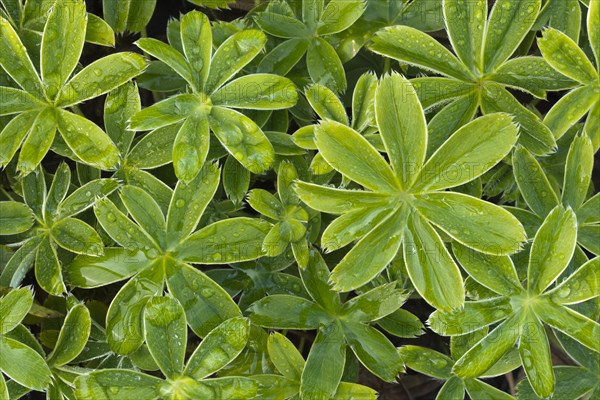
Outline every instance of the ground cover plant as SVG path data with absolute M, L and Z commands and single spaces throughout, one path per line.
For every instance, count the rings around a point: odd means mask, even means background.
M 210 399 L 416 399 L 600 399 L 600 233 L 600 163 L 595 162 L 600 143 L 600 0 L 204 0 L 0 0 L 0 400 L 47 398 L 51 400 Z

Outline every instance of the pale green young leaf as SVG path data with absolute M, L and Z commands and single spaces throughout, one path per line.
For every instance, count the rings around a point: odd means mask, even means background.
M 306 98 L 321 120 L 332 120 L 345 125 L 349 124 L 348 116 L 345 107 L 332 90 L 325 86 L 318 84 L 313 84 L 305 92 Z
M 468 334 L 502 320 L 511 315 L 513 311 L 508 298 L 504 297 L 499 297 L 478 301 L 469 301 L 464 303 L 464 307 L 450 312 L 436 311 L 429 318 L 428 323 L 432 330 L 445 336 L 451 336 Z
M 410 211 L 404 206 L 395 211 L 387 218 L 383 220 L 350 250 L 332 271 L 330 279 L 334 284 L 333 289 L 346 292 L 362 286 L 370 281 L 388 265 L 397 254 L 404 236 L 402 229 Z
M 4 167 L 10 162 L 26 137 L 30 132 L 39 114 L 38 110 L 23 113 L 18 115 L 13 118 L 5 125 L 0 134 L 0 166 Z
M 13 235 L 27 231 L 34 223 L 34 216 L 32 210 L 25 204 L 13 201 L 0 201 L 0 235 Z
M 474 72 L 482 70 L 482 53 L 484 34 L 488 12 L 488 6 L 487 2 L 483 1 L 468 5 L 455 0 L 445 0 L 443 3 L 443 10 L 446 27 L 453 48 L 462 62 Z
M 91 181 L 81 186 L 72 193 L 58 205 L 57 212 L 59 219 L 68 217 L 79 213 L 94 205 L 97 198 L 100 199 L 104 198 L 117 189 L 118 185 L 117 179 L 109 178 L 104 178 Z
M 145 52 L 166 64 L 174 71 L 183 78 L 186 82 L 194 87 L 195 79 L 191 67 L 188 62 L 182 54 L 174 48 L 156 39 L 150 38 L 142 38 L 135 42 L 136 45 Z
M 367 234 L 380 224 L 382 220 L 386 219 L 393 210 L 391 207 L 368 207 L 349 211 L 331 222 L 324 230 L 321 239 L 321 246 L 327 252 L 331 252 L 343 247 Z
M 127 52 L 123 52 L 109 55 L 94 62 L 87 66 L 71 79 L 60 91 L 56 100 L 56 105 L 60 107 L 67 107 L 99 96 L 119 87 L 132 79 L 142 73 L 146 66 L 146 62 L 142 56 L 136 53 Z
M 182 374 L 187 340 L 187 328 L 185 314 L 183 308 L 177 300 L 170 297 L 160 297 L 156 296 L 151 298 L 146 305 L 144 309 L 144 336 L 150 353 L 164 375 L 168 378 L 173 379 Z
M 48 364 L 55 367 L 59 367 L 69 363 L 82 352 L 90 334 L 91 326 L 91 320 L 89 310 L 82 304 L 78 304 L 69 310 L 59 334 L 58 339 L 54 348 L 47 360 Z
M 26 139 L 24 141 L 22 145 L 18 160 L 17 169 L 26 175 L 33 171 L 40 163 L 51 147 L 56 132 L 57 126 L 56 116 L 53 109 L 48 107 L 41 110 L 37 116 Z
M 26 288 L 21 288 L 12 290 L 5 295 L 0 300 L 0 335 L 3 335 L 12 330 L 20 323 L 30 310 L 33 303 L 33 295 L 30 289 Z
M 564 75 L 584 84 L 588 84 L 598 79 L 598 73 L 581 48 L 575 42 L 562 32 L 552 28 L 548 28 L 543 31 L 543 37 L 538 39 L 538 45 L 542 54 L 551 66 Z
M 69 217 L 60 220 L 52 226 L 51 231 L 52 239 L 61 247 L 74 253 L 95 256 L 102 255 L 104 250 L 102 240 L 96 231 L 86 223 L 78 219 Z
M 528 379 L 537 395 L 543 398 L 549 398 L 554 390 L 555 377 L 552 368 L 551 352 L 547 337 L 543 325 L 534 313 L 529 312 L 524 320 L 524 324 L 521 329 L 521 334 L 518 347 L 523 366 Z
M 160 395 L 160 386 L 163 381 L 159 378 L 136 371 L 125 369 L 108 369 L 97 370 L 85 375 L 81 375 L 75 380 L 76 394 L 79 398 L 95 398 L 111 400 L 119 400 L 127 398 L 136 398 L 143 399 L 158 398 Z
M 458 243 L 453 243 L 453 253 L 461 265 L 472 278 L 489 289 L 501 295 L 509 296 L 522 291 L 521 284 L 514 265 L 509 256 L 497 256 L 484 254 L 464 246 Z
M 372 145 L 363 137 L 352 129 L 334 121 L 324 121 L 315 129 L 315 136 L 320 152 L 330 165 L 344 175 L 365 187 L 375 191 L 392 192 L 397 191 L 398 183 L 396 177 L 387 163 Z M 349 160 L 353 160 L 350 165 Z
M 301 378 L 300 394 L 301 398 L 315 399 L 330 398 L 335 392 L 340 382 L 343 373 L 346 356 L 346 345 L 342 328 L 338 322 L 332 322 L 320 328 L 314 341 L 308 356 Z
M 119 154 L 117 148 L 108 135 L 93 122 L 76 114 L 63 110 L 59 110 L 56 115 L 58 129 L 68 146 L 75 154 L 79 158 L 86 163 L 99 168 L 107 170 L 116 167 L 119 161 Z
M 336 214 L 343 214 L 353 210 L 382 206 L 386 206 L 392 200 L 388 194 L 356 190 L 348 190 L 318 185 L 300 181 L 296 181 L 295 186 L 295 190 L 302 201 L 315 210 L 322 212 Z
M 2 336 L 0 339 L 0 353 L 2 356 L 0 359 L 0 370 L 13 380 L 19 384 L 32 389 L 40 391 L 44 391 L 50 382 L 51 373 L 44 359 L 36 351 L 22 343 L 11 338 Z
M 218 89 L 236 74 L 252 60 L 256 57 L 263 48 L 266 42 L 266 37 L 263 32 L 256 30 L 246 30 L 235 33 L 221 44 L 214 54 L 212 60 L 208 76 L 204 90 L 205 93 L 212 93 Z
M 40 52 L 41 75 L 45 92 L 50 100 L 54 99 L 77 65 L 84 45 L 87 22 L 87 15 L 85 3 L 80 0 L 65 2 L 56 2 L 49 12 L 42 37 Z
M 294 183 L 298 178 L 298 171 L 291 162 L 281 162 L 277 174 L 277 189 L 278 195 L 283 206 L 296 206 L 299 204 L 299 200 L 293 188 Z
M 278 329 L 298 329 L 303 330 L 316 329 L 325 324 L 331 322 L 331 316 L 315 303 L 300 297 L 285 295 L 275 294 L 264 297 L 250 306 L 247 310 L 249 313 L 252 323 L 259 326 Z
M 517 138 L 518 127 L 512 122 L 512 117 L 506 114 L 498 113 L 481 117 L 462 127 L 449 138 L 429 159 L 422 169 L 414 185 L 414 190 L 421 191 L 439 190 L 451 187 L 455 187 L 473 180 L 493 167 L 511 150 Z
M 421 169 L 425 160 L 427 145 L 427 127 L 424 113 L 416 93 L 409 81 L 397 73 L 383 77 L 380 82 L 376 92 L 374 105 L 377 124 L 390 161 L 396 175 L 402 183 L 403 187 L 407 188 L 411 186 L 416 176 Z
M 272 165 L 275 157 L 273 147 L 257 124 L 249 118 L 238 112 L 230 109 L 214 106 L 211 111 L 209 117 L 210 126 L 213 131 L 221 143 L 242 165 L 255 174 L 261 174 Z
M 352 26 L 362 15 L 366 7 L 366 2 L 362 0 L 331 0 L 326 6 L 321 14 L 316 33 L 320 35 L 328 35 L 340 32 L 345 30 Z
M 350 347 L 360 362 L 371 372 L 386 382 L 395 382 L 397 376 L 400 372 L 404 372 L 403 363 L 397 350 L 387 337 L 375 328 L 364 324 L 352 322 L 343 323 L 345 337 Z
M 166 266 L 166 282 L 170 292 L 183 306 L 186 314 L 187 322 L 193 331 L 200 337 L 204 337 L 214 328 L 222 322 L 230 318 L 239 317 L 241 313 L 237 305 L 223 288 L 202 272 L 188 264 L 169 262 Z
M 528 268 L 528 288 L 537 293 L 543 292 L 551 283 L 555 281 L 568 265 L 575 249 L 577 237 L 577 221 L 574 212 L 569 208 L 565 209 L 561 206 L 557 206 L 547 217 L 535 236 L 531 250 Z
M 164 242 L 165 218 L 159 206 L 152 196 L 142 189 L 136 186 L 130 185 L 126 185 L 121 188 L 120 193 L 120 197 L 127 210 L 131 216 L 139 225 L 143 230 L 147 233 L 159 244 Z
M 576 210 L 582 205 L 586 198 L 590 184 L 594 162 L 594 151 L 591 139 L 586 134 L 575 138 L 570 147 L 566 161 L 562 197 L 561 201 L 564 205 Z
M 560 138 L 585 115 L 592 109 L 599 109 L 593 105 L 600 103 L 597 100 L 597 95 L 594 91 L 591 85 L 575 89 L 568 93 L 555 103 L 545 116 L 543 122 L 552 132 L 555 138 Z M 597 115 L 592 115 L 587 119 L 593 121 Z
M 30 93 L 34 93 L 42 98 L 44 92 L 40 78 L 30 58 L 17 33 L 9 22 L 0 16 L 0 65 L 6 72 L 21 88 Z
M 206 82 L 211 62 L 212 48 L 212 32 L 209 20 L 203 13 L 197 11 L 193 11 L 184 15 L 181 19 L 180 33 L 182 45 L 185 55 L 194 74 L 194 83 L 197 88 L 202 88 Z
M 496 363 L 502 356 L 506 352 L 516 344 L 519 334 L 518 328 L 521 316 L 516 315 L 510 317 L 499 325 L 491 332 L 476 344 L 457 361 L 453 368 L 453 372 L 458 376 L 462 378 L 471 378 L 480 376 Z
M 61 265 L 52 240 L 46 236 L 40 244 L 37 250 L 35 261 L 35 276 L 38 283 L 46 292 L 57 296 L 63 294 L 66 290 L 62 276 Z
M 226 84 L 211 95 L 211 100 L 214 105 L 242 109 L 267 110 L 284 109 L 295 105 L 297 100 L 296 86 L 288 79 L 280 76 L 269 74 L 250 74 L 236 79 Z
M 486 72 L 491 72 L 510 57 L 515 51 L 529 32 L 535 21 L 541 6 L 541 0 L 535 0 L 524 2 L 516 2 L 513 0 L 500 0 L 495 3 L 490 15 L 489 19 L 485 32 L 485 39 L 483 55 L 483 64 Z
M 546 295 L 551 297 L 554 302 L 562 304 L 573 304 L 582 302 L 595 297 L 600 296 L 600 257 L 595 257 L 578 268 L 574 273 L 552 290 L 548 291 Z
M 0 97 L 3 101 L 3 107 L 0 113 L 1 116 L 16 114 L 34 110 L 38 110 L 46 105 L 41 99 L 25 91 L 16 88 L 0 86 Z
M 281 334 L 276 332 L 269 335 L 267 344 L 269 356 L 274 365 L 281 374 L 291 380 L 296 381 L 300 381 L 305 362 L 303 357 L 290 340 Z
M 248 204 L 255 210 L 267 217 L 278 221 L 285 213 L 283 206 L 278 198 L 269 192 L 263 189 L 257 188 L 258 189 L 253 189 L 248 193 L 247 200 Z
M 100 256 L 95 256 L 79 255 L 66 268 L 65 275 L 67 283 L 71 286 L 82 288 L 93 288 L 103 286 L 126 279 L 150 266 L 152 262 L 145 255 L 142 251 L 136 250 L 130 250 L 120 247 L 110 247 L 104 249 L 104 255 Z
M 459 269 L 452 259 L 441 238 L 431 225 L 416 213 L 411 213 L 404 234 L 404 259 L 408 273 L 418 293 L 428 302 L 440 310 L 448 311 L 462 306 L 464 302 L 464 288 L 462 278 Z
M 308 48 L 306 61 L 309 74 L 313 82 L 327 87 L 336 92 L 341 92 L 345 91 L 347 84 L 345 71 L 342 63 L 334 48 L 325 39 L 318 37 L 310 41 Z
M 167 232 L 169 241 L 177 241 L 189 235 L 196 227 L 209 202 L 211 201 L 219 184 L 220 172 L 216 164 L 207 163 L 196 177 L 190 183 L 178 182 L 172 197 L 167 218 Z
M 400 347 L 399 353 L 403 361 L 408 368 L 423 374 L 439 379 L 450 379 L 452 375 L 451 369 L 454 363 L 452 359 L 447 356 L 429 348 L 411 345 Z
M 246 345 L 248 339 L 250 327 L 248 320 L 241 317 L 236 317 L 223 322 L 209 333 L 194 352 L 188 362 L 184 373 L 187 375 L 199 380 L 213 374 L 224 367 L 239 355 Z
M 521 147 L 517 147 L 513 154 L 512 160 L 514 176 L 520 192 L 530 209 L 539 216 L 545 217 L 553 209 L 559 204 L 559 200 L 547 177 L 539 163 L 531 154 L 529 151 Z
M 434 72 L 461 80 L 470 80 L 471 76 L 471 72 L 447 49 L 429 35 L 414 28 L 407 26 L 401 26 L 399 25 L 386 28 L 378 32 L 373 38 L 373 42 L 370 47 L 373 52 L 408 63 L 415 65 Z

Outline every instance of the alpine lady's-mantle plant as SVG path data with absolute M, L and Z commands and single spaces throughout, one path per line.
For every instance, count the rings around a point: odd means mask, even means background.
M 600 145 L 600 0 L 407 0 L 326 0 L 228 1 L 1 0 L 0 11 L 0 400 L 39 398 L 70 400 L 189 399 L 431 399 L 593 399 L 599 396 L 600 333 L 600 201 L 595 153 Z

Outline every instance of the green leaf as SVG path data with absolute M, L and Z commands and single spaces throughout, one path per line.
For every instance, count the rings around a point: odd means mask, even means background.
M 366 2 L 362 0 L 331 0 L 326 6 L 321 15 L 317 29 L 317 34 L 322 35 L 328 35 L 340 32 L 345 30 L 352 26 L 362 15 L 366 7 Z
M 140 131 L 156 129 L 179 122 L 183 120 L 203 105 L 197 96 L 190 94 L 180 94 L 166 99 L 157 103 L 138 112 L 130 119 L 129 129 Z
M 397 254 L 403 239 L 402 229 L 410 211 L 405 207 L 401 207 L 380 223 L 370 232 L 365 236 L 350 250 L 333 270 L 330 279 L 334 284 L 334 290 L 346 292 L 362 286 L 370 281 L 390 263 Z
M 146 62 L 142 56 L 136 53 L 126 52 L 112 54 L 98 60 L 87 66 L 71 79 L 61 90 L 56 101 L 56 105 L 60 107 L 67 107 L 101 95 L 119 87 L 138 75 L 143 72 L 146 66 Z
M 295 181 L 295 190 L 302 201 L 315 210 L 327 213 L 338 214 L 343 214 L 350 211 L 365 208 L 371 208 L 388 205 L 391 200 L 390 196 L 387 194 L 357 190 L 347 190 L 328 187 L 300 181 Z
M 258 389 L 258 385 L 256 381 L 249 377 L 243 377 L 232 376 L 226 377 L 203 380 L 202 383 L 210 387 L 215 394 L 215 399 L 226 398 L 232 399 L 239 398 L 237 399 L 256 398 Z M 198 399 L 203 397 L 194 396 Z
M 373 327 L 358 323 L 353 323 L 349 322 L 343 324 L 345 336 L 348 343 L 354 353 L 361 363 L 370 371 L 382 379 L 387 382 L 395 382 L 397 376 L 400 372 L 404 372 L 403 363 L 397 350 L 387 337 Z
M 478 252 L 468 248 L 458 243 L 453 243 L 453 254 L 468 274 L 480 284 L 501 295 L 510 296 L 522 291 L 521 284 L 514 265 L 510 257 L 489 255 Z
M 144 311 L 144 323 L 145 339 L 152 357 L 156 362 L 163 373 L 167 378 L 174 379 L 180 375 L 183 369 L 187 339 L 187 327 L 185 315 L 183 308 L 177 300 L 169 297 L 152 297 L 145 306 Z
M 57 127 L 56 116 L 53 109 L 48 107 L 42 110 L 37 116 L 29 134 L 23 143 L 19 157 L 17 168 L 26 175 L 35 169 L 47 153 L 53 141 Z
M 427 130 L 425 117 L 416 93 L 409 81 L 397 73 L 384 77 L 380 82 L 375 95 L 375 113 L 378 127 L 389 158 L 396 175 L 405 187 L 410 187 L 424 163 L 427 146 Z
M 572 90 L 555 103 L 545 116 L 543 122 L 552 132 L 555 138 L 560 138 L 575 124 L 597 104 L 597 96 L 591 86 L 585 86 Z M 594 120 L 593 115 L 587 120 Z
M 600 261 L 600 257 L 595 257 L 578 268 L 575 272 L 559 285 L 545 294 L 555 302 L 561 304 L 570 304 L 579 303 L 592 298 L 596 297 L 600 295 L 600 278 L 599 273 Z
M 166 272 L 169 291 L 184 307 L 188 324 L 198 336 L 204 337 L 214 328 L 222 322 L 230 318 L 240 316 L 240 309 L 224 289 L 202 272 L 186 264 L 180 263 L 167 263 Z
M 57 168 L 47 195 L 44 213 L 45 218 L 50 220 L 54 219 L 58 206 L 64 199 L 71 185 L 71 172 L 69 166 L 63 162 Z
M 220 88 L 211 96 L 211 100 L 215 105 L 234 108 L 260 110 L 269 110 L 289 108 L 295 105 L 297 100 L 296 86 L 288 79 L 280 76 L 269 74 L 253 74 L 238 78 Z
M 541 57 L 531 56 L 526 56 L 513 59 L 506 62 L 499 67 L 489 78 L 495 81 L 519 89 L 528 91 L 534 95 L 540 97 L 545 98 L 544 91 L 548 90 L 552 91 L 566 89 L 574 86 L 576 83 L 570 79 L 559 73 L 550 66 L 546 60 Z
M 180 33 L 183 49 L 190 66 L 194 72 L 194 83 L 197 88 L 202 88 L 206 82 L 211 62 L 212 48 L 212 33 L 210 23 L 207 17 L 202 13 L 197 11 L 193 11 L 182 16 L 181 21 Z
M 325 40 L 321 38 L 316 38 L 310 41 L 307 52 L 307 66 L 309 74 L 313 82 L 327 87 L 336 92 L 341 92 L 345 91 L 347 84 L 345 71 L 342 63 L 334 48 Z
M 452 377 L 445 382 L 435 398 L 437 399 L 443 399 L 450 398 L 455 399 L 464 398 L 465 394 L 465 381 L 457 377 Z
M 114 32 L 110 25 L 103 19 L 93 14 L 88 14 L 88 18 L 86 30 L 85 42 L 110 47 L 115 47 L 115 37 Z
M 0 235 L 13 235 L 27 231 L 34 224 L 34 216 L 32 210 L 25 204 L 13 201 L 0 201 Z
M 598 21 L 600 18 L 600 3 L 596 0 L 591 0 L 589 4 L 587 20 L 587 29 L 589 42 L 596 59 L 596 67 L 600 66 L 600 34 L 597 29 Z
M 72 286 L 83 288 L 93 288 L 106 285 L 123 280 L 143 270 L 151 265 L 151 262 L 142 251 L 136 250 L 132 251 L 121 247 L 104 248 L 104 255 L 100 256 L 91 256 L 81 255 L 76 257 L 68 266 L 66 271 L 67 283 Z
M 557 206 L 547 217 L 535 236 L 531 250 L 528 268 L 528 288 L 537 293 L 543 292 L 551 283 L 555 281 L 568 265 L 574 252 L 577 238 L 577 221 L 574 212 L 569 208 L 565 210 L 562 206 Z
M 17 33 L 6 19 L 0 17 L 0 64 L 6 72 L 21 88 L 30 93 L 35 93 L 42 98 L 44 93 L 39 76 L 30 58 Z
M 256 174 L 261 174 L 270 167 L 274 160 L 274 151 L 272 146 L 258 125 L 253 120 L 238 112 L 230 109 L 214 106 L 209 114 L 209 122 L 211 128 L 221 143 L 237 160 L 249 170 Z
M 379 31 L 373 38 L 373 42 L 370 47 L 373 52 L 404 62 L 447 76 L 462 80 L 471 81 L 471 72 L 447 49 L 429 35 L 414 28 L 407 26 L 391 26 Z
M 33 210 L 35 215 L 39 220 L 43 220 L 43 211 L 47 193 L 46 184 L 43 167 L 39 167 L 31 174 L 29 174 L 22 179 L 22 194 L 26 204 Z
M 302 373 L 300 391 L 301 398 L 314 399 L 325 399 L 330 398 L 335 392 L 340 382 L 343 373 L 346 356 L 346 346 L 343 331 L 339 323 L 332 322 L 320 328 L 314 341 L 310 351 L 304 368 Z
M 0 134 L 0 166 L 3 167 L 7 165 L 12 159 L 26 137 L 30 132 L 39 114 L 37 110 L 20 114 L 13 118 L 5 125 Z
M 485 71 L 490 72 L 509 58 L 515 51 L 529 32 L 535 21 L 541 6 L 541 0 L 534 0 L 526 2 L 516 2 L 512 0 L 500 0 L 495 3 L 490 15 L 486 29 L 483 56 Z
M 577 240 L 584 247 L 595 255 L 600 255 L 600 247 L 599 243 L 600 235 L 600 225 L 585 225 L 579 227 Z
M 310 248 L 308 256 L 308 261 L 306 267 L 300 270 L 300 275 L 303 284 L 312 299 L 327 311 L 333 314 L 337 314 L 341 305 L 339 294 L 333 290 L 327 280 L 329 276 L 329 269 L 323 258 L 319 252 L 313 248 Z
M 334 251 L 349 244 L 353 241 L 361 238 L 377 227 L 383 220 L 389 217 L 390 207 L 375 207 L 373 208 L 366 208 L 349 211 L 333 221 L 324 230 L 321 237 L 321 246 L 327 252 Z
M 122 287 L 112 301 L 106 316 L 106 323 L 107 341 L 112 351 L 121 355 L 131 354 L 141 346 L 144 340 L 143 331 L 143 310 L 150 298 L 161 293 L 163 289 L 163 264 L 159 262 L 139 273 Z
M 597 376 L 593 373 L 581 367 L 569 366 L 559 366 L 554 368 L 554 372 L 556 379 L 555 391 L 552 397 L 559 398 L 580 398 L 594 390 L 597 385 Z M 535 393 L 530 383 L 527 379 L 522 379 L 517 386 L 519 399 L 528 400 L 537 400 L 541 399 Z
M 293 381 L 299 382 L 305 365 L 305 360 L 290 340 L 281 334 L 273 331 L 269 336 L 267 344 L 268 348 L 269 357 L 279 372 L 287 378 Z
M 165 220 L 164 216 L 159 206 L 150 194 L 138 187 L 131 185 L 126 185 L 121 188 L 120 197 L 132 218 L 138 223 L 140 227 L 154 239 L 159 244 L 164 242 Z
M 69 310 L 59 334 L 56 344 L 52 352 L 48 357 L 47 363 L 55 367 L 59 367 L 69 363 L 81 353 L 88 340 L 90 334 L 91 324 L 91 318 L 88 309 L 82 304 L 78 304 Z
M 310 35 L 311 32 L 307 26 L 296 18 L 276 12 L 271 12 L 268 11 L 264 12 L 260 12 L 256 14 L 255 21 L 262 30 L 270 35 L 282 38 L 302 38 Z
M 131 32 L 141 32 L 146 26 L 149 22 L 152 16 L 155 9 L 156 0 L 141 1 L 143 2 L 133 1 L 131 2 L 129 7 L 130 7 L 127 17 L 127 30 Z
M 525 201 L 531 210 L 539 216 L 545 217 L 553 209 L 559 204 L 559 200 L 540 164 L 531 154 L 531 153 L 522 147 L 518 147 L 513 154 L 512 160 L 515 179 L 521 193 Z
M 467 5 L 455 0 L 443 2 L 443 7 L 444 19 L 452 46 L 461 61 L 474 72 L 482 69 L 482 52 L 485 28 L 488 11 L 488 6 L 486 2 L 480 2 L 473 5 Z
M 175 171 L 178 178 L 188 184 L 198 174 L 204 163 L 209 150 L 210 140 L 210 135 L 208 121 L 205 114 L 197 114 L 195 113 L 186 119 L 179 131 L 174 141 L 172 158 Z
M 13 289 L 0 299 L 0 335 L 4 335 L 12 330 L 20 323 L 30 310 L 33 303 L 33 293 L 27 288 Z
M 464 299 L 464 288 L 459 269 L 452 259 L 441 238 L 428 222 L 422 219 L 416 212 L 409 216 L 407 226 L 404 233 L 404 259 L 408 273 L 415 288 L 424 299 L 438 309 L 446 311 L 463 306 Z
M 258 55 L 263 48 L 266 42 L 266 37 L 264 33 L 258 30 L 245 30 L 236 33 L 231 36 L 221 44 L 214 54 L 212 59 L 209 73 L 206 84 L 204 88 L 204 93 L 212 93 L 218 89 Z
M 119 159 L 118 149 L 107 134 L 99 128 L 96 124 L 85 118 L 67 111 L 59 110 L 56 116 L 57 120 L 58 128 L 69 148 L 84 162 L 101 169 L 111 169 L 117 166 Z
M 96 202 L 94 209 L 98 221 L 111 238 L 126 249 L 131 250 L 139 249 L 150 252 L 149 249 L 156 251 L 158 247 L 152 238 L 143 230 L 129 219 L 108 199 L 103 199 Z
M 43 238 L 42 236 L 35 236 L 25 242 L 17 251 L 15 251 L 4 267 L 0 276 L 0 285 L 7 287 L 18 287 L 24 279 L 26 274 L 30 269 L 34 262 L 37 254 L 37 249 Z
M 398 189 L 398 182 L 393 172 L 383 158 L 372 145 L 358 133 L 352 129 L 334 121 L 323 121 L 315 130 L 316 141 L 320 151 L 329 164 L 344 175 L 365 187 L 375 191 L 394 192 Z M 351 165 L 347 160 L 352 160 Z
M 62 276 L 61 264 L 53 244 L 50 238 L 46 236 L 42 241 L 38 247 L 35 262 L 35 275 L 38 283 L 46 292 L 55 295 L 60 295 L 66 291 Z
M 416 195 L 413 204 L 422 216 L 430 222 L 437 226 L 461 244 L 487 254 L 500 255 L 511 254 L 520 250 L 523 243 L 526 239 L 525 231 L 518 219 L 510 213 L 497 205 L 463 194 L 452 192 L 431 193 Z
M 600 352 L 600 325 L 593 320 L 581 314 L 566 307 L 561 306 L 548 301 L 540 301 L 534 305 L 536 314 L 547 324 L 574 339 L 583 345 L 596 352 Z
M 600 222 L 600 215 L 598 215 L 597 210 L 600 209 L 600 194 L 598 193 L 589 199 L 576 211 L 577 219 L 579 224 L 587 224 L 596 223 Z
M 45 92 L 49 99 L 54 99 L 77 65 L 84 45 L 87 22 L 86 4 L 80 0 L 75 1 L 55 3 L 49 12 L 42 37 L 40 52 L 41 74 Z
M 513 347 L 517 340 L 519 335 L 519 329 L 518 327 L 520 316 L 512 316 L 500 324 L 489 334 L 476 344 L 456 362 L 453 368 L 453 372 L 458 376 L 462 378 L 472 378 L 480 376 L 496 363 L 509 349 Z
M 58 206 L 57 212 L 60 219 L 65 218 L 79 213 L 94 205 L 96 199 L 102 199 L 118 188 L 118 181 L 109 177 L 104 179 L 97 179 L 89 182 L 83 185 L 72 193 L 63 201 Z
M 0 359 L 0 370 L 19 384 L 32 389 L 40 391 L 44 391 L 50 382 L 51 373 L 43 358 L 34 350 L 18 341 L 4 336 L 0 336 L 0 353 L 2 356 Z
M 197 176 L 190 183 L 179 182 L 176 187 L 172 197 L 167 218 L 167 234 L 169 242 L 176 242 L 189 235 L 196 227 L 204 211 L 214 195 L 219 184 L 220 172 L 216 164 L 208 163 L 203 168 Z
M 250 318 L 253 324 L 260 326 L 277 329 L 298 329 L 302 330 L 317 329 L 321 325 L 330 322 L 331 317 L 315 303 L 300 297 L 275 294 L 264 297 L 250 306 L 247 310 L 250 314 Z
M 543 325 L 534 313 L 528 313 L 524 321 L 518 347 L 523 366 L 528 379 L 536 393 L 543 398 L 547 398 L 551 396 L 554 390 L 555 379 L 552 367 L 551 351 Z
M 0 86 L 0 95 L 3 100 L 3 109 L 0 111 L 0 115 L 10 115 L 34 110 L 38 110 L 46 104 L 35 96 L 29 93 L 16 88 Z
M 138 169 L 149 169 L 159 167 L 171 163 L 173 159 L 173 145 L 178 133 L 181 128 L 181 124 L 173 124 L 156 129 L 143 136 L 133 147 L 126 157 L 126 164 L 131 167 Z
M 78 219 L 68 217 L 62 219 L 52 226 L 51 231 L 52 236 L 58 245 L 65 249 L 75 253 L 96 256 L 103 254 L 103 244 L 102 240 L 96 231 L 86 223 Z
M 564 205 L 576 210 L 582 205 L 586 198 L 590 184 L 594 162 L 594 150 L 591 139 L 586 134 L 575 138 L 570 147 L 566 161 L 562 197 L 561 201 Z
M 284 76 L 296 65 L 305 54 L 309 45 L 309 40 L 302 38 L 296 38 L 285 41 L 276 47 L 265 56 L 263 57 L 258 66 L 257 72 L 264 73 L 272 73 Z
M 192 70 L 188 62 L 182 54 L 174 48 L 156 39 L 150 38 L 142 38 L 135 42 L 135 43 L 140 49 L 166 64 L 193 87 L 195 80 Z
M 375 116 L 374 103 L 375 95 L 378 84 L 377 77 L 372 73 L 364 73 L 358 80 L 353 92 L 352 105 L 352 114 L 353 118 L 352 122 L 352 126 L 356 131 L 361 131 L 369 126 L 375 125 Z
M 329 119 L 345 125 L 349 125 L 348 115 L 344 106 L 333 91 L 327 87 L 319 84 L 313 84 L 305 92 L 306 98 L 321 120 L 325 120 Z
M 411 345 L 400 347 L 399 352 L 400 356 L 407 367 L 422 374 L 428 375 L 438 379 L 450 379 L 452 375 L 452 371 L 451 371 L 454 361 L 449 357 L 429 348 Z
M 344 304 L 343 313 L 351 320 L 357 322 L 369 322 L 378 320 L 396 311 L 407 299 L 408 293 L 401 289 L 396 289 L 396 283 L 389 283 L 377 287 L 366 292 L 358 296 L 353 298 Z
M 479 380 L 475 379 L 469 379 L 464 381 L 468 395 L 472 398 L 487 398 L 495 400 L 512 400 L 515 398 L 510 395 L 498 389 L 491 385 Z
M 405 310 L 400 308 L 391 314 L 377 321 L 378 325 L 388 332 L 396 336 L 404 338 L 414 338 L 423 334 L 423 325 L 417 316 Z
M 512 148 L 517 138 L 518 127 L 512 123 L 511 116 L 499 113 L 483 116 L 462 127 L 449 138 L 429 159 L 422 169 L 414 185 L 414 190 L 425 191 L 439 190 L 458 186 L 474 179 L 481 175 L 498 163 Z
M 248 340 L 250 326 L 248 320 L 241 317 L 236 317 L 225 321 L 215 328 L 206 336 L 190 358 L 185 370 L 185 374 L 198 380 L 206 377 L 220 370 L 236 358 L 245 347 Z
M 598 73 L 585 54 L 573 40 L 563 33 L 553 28 L 549 27 L 543 31 L 543 37 L 538 39 L 538 45 L 543 56 L 547 60 L 550 65 L 562 74 L 584 84 L 588 84 L 598 79 Z
M 141 110 L 141 102 L 139 92 L 135 83 L 128 83 L 120 86 L 108 94 L 104 106 L 104 125 L 107 133 L 116 145 L 122 157 L 128 152 L 134 137 L 134 132 L 127 130 L 127 121 L 134 115 Z M 129 160 L 131 155 L 128 155 L 128 162 Z
M 97 370 L 85 375 L 80 375 L 75 382 L 77 398 L 94 398 L 112 400 L 119 400 L 127 398 L 135 398 L 144 399 L 157 398 L 161 395 L 159 387 L 163 381 L 159 378 L 135 371 L 126 369 L 108 369 Z
M 464 307 L 450 312 L 435 311 L 430 317 L 428 322 L 432 330 L 445 336 L 449 336 L 462 335 L 470 333 L 502 320 L 511 315 L 513 311 L 509 299 L 501 297 L 477 301 L 469 301 L 464 303 Z

